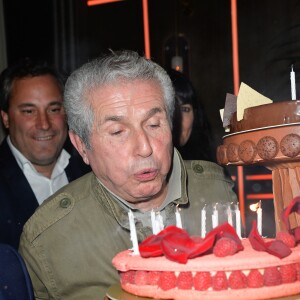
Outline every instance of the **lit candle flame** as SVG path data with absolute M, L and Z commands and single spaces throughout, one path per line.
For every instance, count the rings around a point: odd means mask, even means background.
M 256 211 L 257 217 L 257 229 L 259 234 L 262 235 L 262 215 L 261 200 L 257 203 L 255 203 L 249 206 L 250 210 L 254 211 L 255 213 Z
M 252 204 L 249 206 L 250 210 L 255 212 L 256 211 L 261 207 L 261 199 L 259 202 Z

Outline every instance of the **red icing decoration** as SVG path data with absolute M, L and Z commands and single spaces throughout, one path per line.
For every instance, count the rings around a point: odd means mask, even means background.
M 139 249 L 140 253 L 143 253 L 142 257 L 154 257 L 163 255 L 163 252 L 161 246 L 161 240 L 167 235 L 172 233 L 176 233 L 180 234 L 184 232 L 185 231 L 175 226 L 168 226 L 157 234 L 158 235 L 152 235 L 147 238 L 141 243 L 139 245 Z
M 168 259 L 182 263 L 186 263 L 188 259 L 189 253 L 190 252 L 192 248 L 194 243 L 193 242 L 190 238 L 187 233 L 183 232 L 184 233 L 179 233 L 175 232 L 167 235 L 161 240 L 161 247 L 163 252 Z
M 194 236 L 190 237 L 186 231 L 175 226 L 169 226 L 156 235 L 152 235 L 139 244 L 139 249 L 140 255 L 145 258 L 150 257 L 154 257 L 164 255 L 169 259 L 181 263 L 186 263 L 188 259 L 196 257 L 210 251 L 213 247 L 216 241 L 222 237 L 230 238 L 236 242 L 238 251 L 244 249 L 241 242 L 233 227 L 227 223 L 225 223 L 213 229 L 204 239 Z
M 165 255 L 169 259 L 181 263 L 186 263 L 188 259 L 194 258 L 201 255 L 211 252 L 217 240 L 224 237 L 232 239 L 237 244 L 237 251 L 243 250 L 243 246 L 234 228 L 228 223 L 223 223 L 209 232 L 205 238 L 203 239 L 198 236 L 189 236 L 188 232 L 175 226 L 169 226 L 156 235 L 151 235 L 139 244 L 139 251 L 141 256 L 145 258 Z M 253 248 L 258 251 L 264 251 L 279 258 L 283 258 L 291 254 L 291 249 L 280 240 L 273 240 L 265 243 L 264 239 L 258 233 L 256 221 L 253 221 L 252 228 L 249 236 L 249 240 Z M 296 228 L 291 233 L 288 217 L 290 213 L 295 212 L 300 214 L 300 196 L 293 199 L 289 206 L 283 211 L 283 220 L 291 234 L 294 234 L 296 242 L 300 242 L 300 227 Z
M 280 240 L 274 240 L 270 242 L 265 243 L 259 234 L 257 228 L 256 221 L 253 221 L 252 229 L 249 236 L 249 240 L 253 248 L 258 251 L 265 251 L 280 258 L 283 258 L 287 256 L 291 253 L 291 249 Z M 282 217 L 283 221 L 285 224 L 288 231 L 295 236 L 296 243 L 300 242 L 300 227 L 294 229 L 293 232 L 290 230 L 290 226 L 288 218 L 291 213 L 294 212 L 300 214 L 300 196 L 294 198 L 289 205 L 283 212 Z
M 291 254 L 291 249 L 281 241 L 275 240 L 266 243 L 263 239 L 259 234 L 257 230 L 257 225 L 255 219 L 253 222 L 251 231 L 249 235 L 249 240 L 254 250 L 259 251 L 264 251 L 269 253 L 280 258 L 283 258 Z

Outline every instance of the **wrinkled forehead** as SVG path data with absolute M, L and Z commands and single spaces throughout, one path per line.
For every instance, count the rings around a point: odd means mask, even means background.
M 128 82 L 117 85 L 106 85 L 94 90 L 93 94 L 91 96 L 91 106 L 94 113 L 95 121 L 99 124 L 103 124 L 108 120 L 132 122 L 140 122 L 156 114 L 166 115 L 166 110 L 164 98 L 160 87 L 156 82 L 150 81 L 137 81 L 133 82 Z
M 153 80 L 137 80 L 139 79 L 131 81 L 118 81 L 96 87 L 92 90 L 89 96 L 90 103 L 93 108 L 96 109 L 114 108 L 135 106 L 136 107 L 150 102 L 159 103 L 164 106 L 165 102 L 163 92 L 159 83 Z

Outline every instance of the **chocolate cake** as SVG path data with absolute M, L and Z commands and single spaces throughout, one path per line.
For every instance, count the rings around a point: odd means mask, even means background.
M 243 117 L 240 121 L 237 117 L 237 112 L 230 112 L 231 115 L 223 118 L 227 123 L 223 123 L 225 129 L 230 132 L 223 137 L 223 143 L 217 149 L 217 160 L 219 164 L 224 166 L 231 165 L 254 165 L 259 164 L 264 166 L 272 171 L 276 232 L 284 229 L 281 223 L 281 213 L 283 209 L 289 205 L 291 199 L 300 195 L 300 100 L 288 100 L 274 103 L 260 105 L 244 108 Z M 293 228 L 300 226 L 300 216 L 294 215 L 289 218 Z
M 237 119 L 237 112 L 233 113 L 231 118 L 229 127 L 230 129 L 230 133 L 242 132 L 242 131 L 260 128 L 287 124 L 296 123 L 300 122 L 300 100 L 286 100 L 288 101 L 283 101 L 251 107 L 244 109 L 243 119 L 239 121 Z

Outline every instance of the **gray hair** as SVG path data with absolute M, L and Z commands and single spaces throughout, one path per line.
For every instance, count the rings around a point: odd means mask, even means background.
M 88 97 L 95 89 L 105 85 L 115 83 L 119 80 L 128 81 L 139 80 L 154 81 L 158 82 L 162 90 L 165 103 L 168 122 L 172 128 L 172 119 L 174 111 L 174 89 L 170 78 L 165 70 L 156 63 L 141 56 L 137 52 L 125 50 L 124 51 L 114 52 L 96 59 L 85 64 L 81 67 L 73 72 L 68 79 L 65 86 L 64 99 L 64 105 L 67 116 L 69 128 L 81 138 L 87 148 L 90 148 L 90 137 L 94 120 L 94 114 Z

